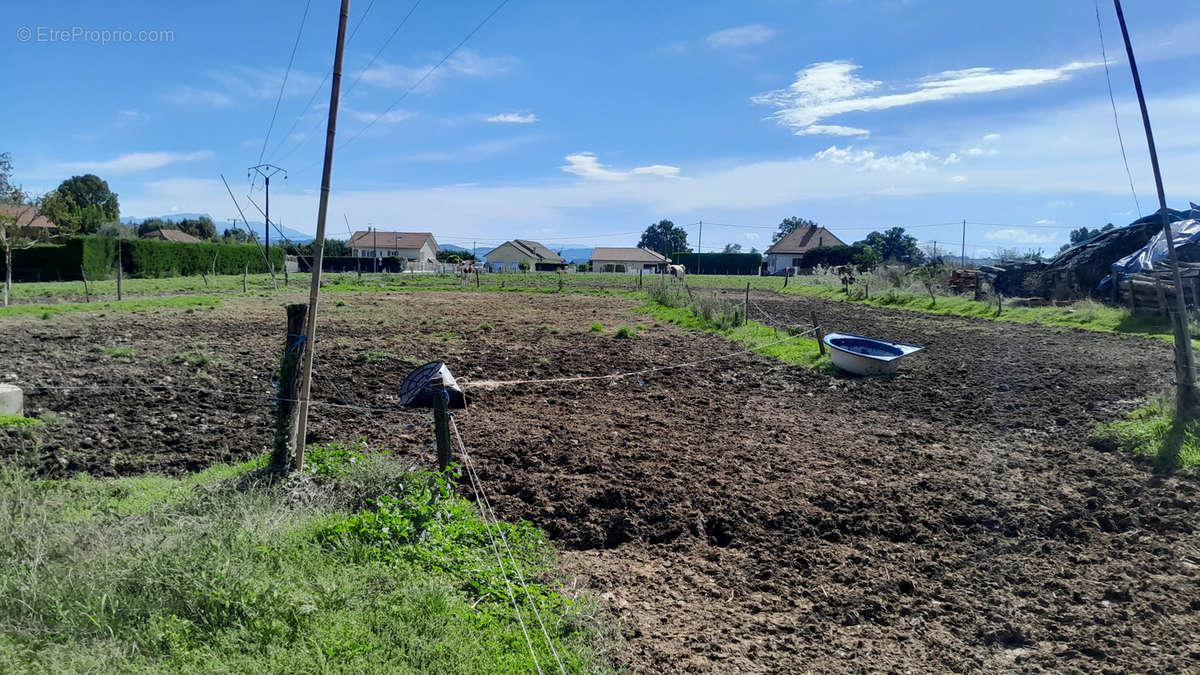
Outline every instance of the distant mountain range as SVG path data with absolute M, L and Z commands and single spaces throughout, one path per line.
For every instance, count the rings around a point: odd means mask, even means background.
M 211 218 L 210 214 L 202 213 L 173 213 L 145 218 L 129 217 L 120 218 L 123 224 L 136 226 L 149 219 L 156 218 L 166 221 L 180 221 L 188 219 Z M 314 236 L 297 231 L 288 227 L 276 224 L 272 227 L 270 239 L 274 242 L 281 240 L 280 233 L 289 241 L 299 244 L 308 243 L 314 241 Z M 246 223 L 239 221 L 235 225 L 227 221 L 223 222 L 213 219 L 218 233 L 223 233 L 225 229 L 246 229 Z M 256 233 L 261 242 L 264 237 L 265 223 L 261 221 L 249 221 L 249 227 L 252 232 Z M 338 235 L 332 234 L 329 239 L 339 239 Z
M 561 248 L 553 246 L 548 246 L 551 250 L 559 254 L 569 263 L 575 264 L 588 262 L 591 258 L 592 253 L 594 249 L 590 247 L 586 248 L 581 247 Z M 452 244 L 439 245 L 442 250 L 461 252 L 470 252 L 469 248 L 459 246 Z M 478 251 L 480 258 L 486 259 L 485 255 L 491 248 L 480 247 Z

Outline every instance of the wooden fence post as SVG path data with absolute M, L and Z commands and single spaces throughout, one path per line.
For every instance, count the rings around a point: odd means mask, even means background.
M 785 269 L 783 288 L 786 288 L 788 284 L 789 276 L 790 276 L 786 270 Z
M 1161 280 L 1156 278 L 1155 281 L 1155 287 L 1159 312 L 1162 317 L 1168 317 L 1168 310 L 1164 287 Z
M 1192 278 L 1192 289 L 1193 309 L 1200 309 L 1200 277 Z
M 748 324 L 749 320 L 748 318 L 749 308 L 750 286 L 751 286 L 750 282 L 747 282 L 745 296 L 744 323 Z
M 88 287 L 88 282 L 86 272 L 82 264 L 80 268 L 82 278 L 85 290 L 85 302 L 90 303 L 90 293 Z
M 248 280 L 248 262 L 244 262 L 243 273 L 243 293 L 246 293 L 248 289 L 247 278 Z
M 287 304 L 287 331 L 284 350 L 280 363 L 280 375 L 278 385 L 276 407 L 276 425 L 273 448 L 268 469 L 275 473 L 284 473 L 292 464 L 292 458 L 294 449 L 290 447 L 296 407 L 301 358 L 304 348 L 304 333 L 308 308 L 307 303 Z
M 642 279 L 643 273 L 643 269 L 639 269 L 638 282 L 638 289 L 640 290 L 642 287 L 643 280 Z
M 1128 286 L 1129 308 L 1131 314 L 1136 313 L 1136 302 L 1134 290 L 1134 284 L 1132 278 L 1128 282 Z
M 815 312 L 810 312 L 810 320 L 813 326 L 815 333 L 815 337 L 818 343 L 819 352 L 822 357 L 826 354 L 826 349 L 823 340 L 823 331 L 817 321 L 817 318 Z
M 445 392 L 442 378 L 440 374 L 430 381 L 430 386 L 434 391 L 433 402 L 437 462 L 439 470 L 445 471 L 451 462 L 452 458 L 450 439 L 448 397 Z
M 121 262 L 120 249 L 120 244 L 118 241 L 118 253 L 117 260 L 118 264 L 117 269 L 117 300 L 121 301 L 123 297 L 123 270 Z

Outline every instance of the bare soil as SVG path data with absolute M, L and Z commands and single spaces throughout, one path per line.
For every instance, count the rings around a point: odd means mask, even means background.
M 1093 449 L 1085 441 L 1094 424 L 1119 416 L 1170 382 L 1170 346 L 1164 342 L 1104 334 L 920 314 L 755 292 L 751 315 L 780 326 L 807 322 L 814 311 L 823 327 L 921 344 L 928 349 L 906 360 L 898 378 L 865 379 L 831 376 L 750 354 L 641 377 L 481 389 L 458 421 L 501 518 L 525 518 L 544 528 L 564 552 L 572 583 L 590 587 L 621 620 L 627 641 L 620 658 L 634 671 L 1194 671 L 1200 668 L 1200 479 L 1190 471 L 1162 477 L 1134 458 Z M 0 438 L 4 448 L 29 453 L 46 474 L 179 472 L 262 453 L 270 443 L 271 382 L 285 330 L 281 300 L 250 298 L 207 310 L 65 315 L 0 320 L 0 376 L 25 384 L 30 413 L 59 415 L 37 445 L 19 433 Z M 314 397 L 324 403 L 366 406 L 370 416 L 342 407 L 315 405 L 310 426 L 316 441 L 367 438 L 400 454 L 419 455 L 432 444 L 429 428 L 405 429 L 426 419 L 394 411 L 393 396 L 404 375 L 417 364 L 440 358 L 466 380 L 520 380 L 624 372 L 738 351 L 720 336 L 687 333 L 632 313 L 631 300 L 570 295 L 375 293 L 329 297 L 323 306 Z M 647 325 L 632 341 L 613 337 L 616 326 Z

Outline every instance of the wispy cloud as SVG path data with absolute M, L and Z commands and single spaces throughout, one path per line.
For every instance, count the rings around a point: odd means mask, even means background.
M 160 95 L 164 101 L 181 105 L 212 107 L 228 107 L 240 101 L 251 100 L 256 101 L 272 99 L 279 95 L 285 73 L 283 69 L 265 68 L 240 65 L 218 70 L 210 70 L 205 74 L 210 83 L 203 85 L 181 85 L 168 89 Z M 310 94 L 322 78 L 318 75 L 293 69 L 288 75 L 283 94 L 285 98 Z
M 485 121 L 491 123 L 525 124 L 536 123 L 538 119 L 535 114 L 531 113 L 523 115 L 518 113 L 503 113 L 486 117 Z
M 1060 238 L 1058 231 L 1046 233 L 1036 233 L 1017 228 L 1007 228 L 985 233 L 984 237 L 989 240 L 1017 244 L 1049 244 L 1058 242 Z
M 527 135 L 513 138 L 490 140 L 448 150 L 412 154 L 399 157 L 400 161 L 411 162 L 440 163 L 452 163 L 480 161 L 510 152 L 542 139 L 538 135 Z
M 799 135 L 827 133 L 827 129 L 838 135 L 848 135 L 849 127 L 820 124 L 825 120 L 848 113 L 880 111 L 898 107 L 1047 84 L 1068 79 L 1073 72 L 1101 65 L 1093 62 L 1072 62 L 1056 68 L 997 70 L 984 67 L 946 71 L 921 78 L 905 87 L 910 91 L 878 95 L 868 95 L 880 88 L 884 82 L 864 79 L 856 74 L 862 67 L 849 61 L 834 61 L 814 64 L 798 72 L 794 81 L 789 87 L 766 92 L 750 98 L 752 102 L 778 108 L 770 117 Z
M 566 156 L 567 165 L 560 167 L 565 172 L 573 174 L 592 180 L 621 181 L 626 180 L 633 176 L 646 175 L 651 175 L 669 178 L 679 178 L 680 168 L 664 165 L 653 165 L 635 168 L 628 171 L 618 171 L 609 169 L 599 162 L 595 154 L 588 152 L 583 152 Z
M 179 105 L 209 107 L 227 107 L 233 105 L 233 99 L 227 95 L 213 90 L 182 85 L 173 88 L 162 94 L 162 98 L 167 102 Z
M 734 49 L 763 44 L 772 39 L 779 32 L 760 24 L 753 24 L 744 26 L 725 29 L 708 35 L 705 40 L 710 47 L 717 49 Z
M 121 155 L 111 160 L 103 161 L 88 161 L 63 163 L 59 166 L 66 170 L 97 173 L 124 174 L 161 168 L 174 164 L 198 161 L 213 157 L 212 151 L 199 151 L 190 153 L 153 152 L 133 153 Z
M 490 78 L 509 73 L 518 61 L 513 57 L 485 57 L 470 49 L 462 49 L 429 75 L 413 92 L 424 93 L 431 92 L 438 82 L 454 77 L 473 78 Z M 419 81 L 436 66 L 437 61 L 431 61 L 426 64 L 415 66 L 378 62 L 371 68 L 362 73 L 361 82 L 382 88 L 399 89 L 411 87 Z
M 382 113 L 378 113 L 362 111 L 353 111 L 347 110 L 357 119 L 362 122 L 373 123 L 394 124 L 406 121 L 415 117 L 415 112 L 395 110 Z

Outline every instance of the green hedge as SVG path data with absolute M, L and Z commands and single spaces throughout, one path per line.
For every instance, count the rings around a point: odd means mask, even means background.
M 250 273 L 262 273 L 268 270 L 258 244 L 184 243 L 144 239 L 115 239 L 103 237 L 74 237 L 61 245 L 41 245 L 13 252 L 14 278 L 23 280 L 70 281 L 82 279 L 81 268 L 85 270 L 89 280 L 102 280 L 115 276 L 119 248 L 121 263 L 126 275 L 132 277 L 154 278 L 196 275 L 210 272 L 215 260 L 216 274 L 237 274 L 243 270 L 243 264 L 248 264 Z M 282 248 L 272 246 L 269 253 L 277 271 L 283 268 L 285 254 Z M 0 275 L 4 272 L 2 259 L 0 261 Z
M 846 245 L 811 249 L 803 253 L 801 257 L 801 267 L 808 268 L 814 268 L 820 266 L 826 266 L 833 267 L 851 264 L 855 256 L 862 251 L 863 246 L 857 244 L 850 247 Z
M 697 261 L 700 265 L 700 272 L 707 274 L 746 275 L 758 275 L 762 260 L 762 255 L 755 253 L 671 253 L 672 263 L 684 265 L 688 273 L 697 273 Z

